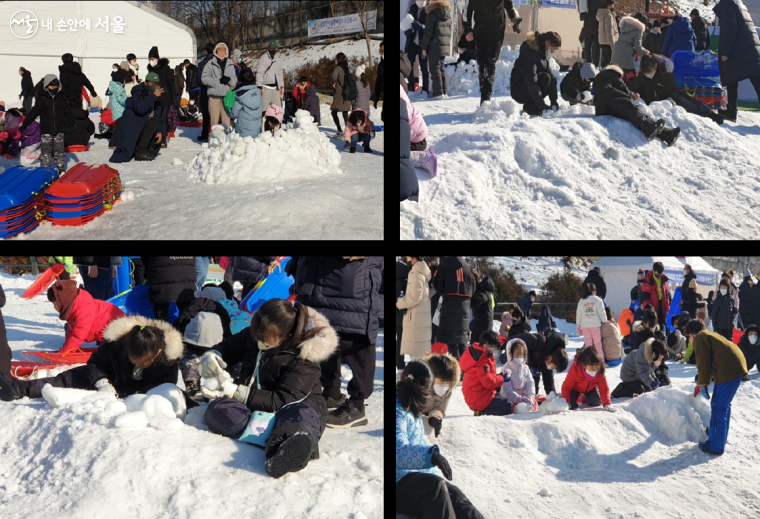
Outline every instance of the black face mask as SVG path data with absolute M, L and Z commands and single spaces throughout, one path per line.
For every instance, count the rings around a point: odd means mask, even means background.
M 53 96 L 57 94 L 59 90 L 58 88 L 54 88 L 54 89 L 47 90 L 49 94 L 50 93 Z
M 269 53 L 271 58 L 274 58 L 276 54 L 276 51 L 270 51 Z

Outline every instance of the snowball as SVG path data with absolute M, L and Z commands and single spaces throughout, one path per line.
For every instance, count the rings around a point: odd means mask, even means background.
M 680 443 L 688 441 L 698 442 L 707 440 L 705 428 L 710 422 L 711 410 L 707 399 L 700 396 L 695 398 L 692 393 L 672 387 L 665 387 L 638 396 L 628 405 L 627 410 L 636 416 L 640 421 L 648 423 L 651 427 L 671 441 Z
M 562 398 L 555 398 L 551 401 L 549 401 L 547 396 L 547 401 L 539 407 L 539 410 L 547 414 L 557 414 L 569 410 L 569 406 L 566 401 Z
M 148 418 L 155 416 L 163 416 L 171 418 L 175 418 L 176 416 L 172 403 L 165 398 L 159 395 L 151 395 L 143 401 L 142 410 Z
M 42 396 L 51 407 L 57 408 L 77 402 L 96 392 L 85 390 L 69 388 L 62 388 L 54 387 L 49 384 L 45 384 L 41 390 Z
M 176 418 L 183 419 L 185 417 L 187 410 L 184 394 L 177 385 L 170 383 L 166 383 L 148 391 L 146 395 L 158 395 L 169 401 L 172 405 Z
M 401 21 L 400 26 L 401 32 L 405 32 L 411 29 L 411 25 L 414 20 L 413 16 L 411 14 L 407 14 L 405 18 Z
M 124 401 L 128 411 L 132 412 L 141 411 L 143 401 L 148 398 L 147 395 L 139 394 L 135 394 L 127 397 Z
M 557 398 L 557 396 L 555 392 L 553 391 L 547 395 L 546 400 L 547 402 L 551 402 Z
M 549 490 L 545 487 L 543 487 L 539 492 L 538 494 L 542 497 L 546 497 L 550 496 L 550 494 Z
M 184 427 L 183 421 L 177 418 L 171 417 L 157 416 L 153 416 L 149 421 L 150 426 L 157 429 L 166 430 L 173 430 L 180 429 Z
M 530 411 L 526 403 L 521 402 L 515 406 L 514 413 L 515 414 L 528 414 Z
M 110 414 L 103 410 L 98 412 L 94 415 L 93 422 L 102 425 L 106 425 L 110 420 L 112 416 Z
M 148 419 L 145 413 L 141 411 L 135 412 L 125 412 L 118 415 L 115 420 L 114 425 L 117 428 L 139 428 L 147 426 L 148 422 Z
M 178 158 L 174 158 L 173 163 L 174 166 L 183 166 L 184 164 L 182 160 Z
M 107 404 L 104 410 L 109 416 L 115 416 L 123 412 L 127 411 L 127 407 L 125 403 L 121 401 L 115 401 Z

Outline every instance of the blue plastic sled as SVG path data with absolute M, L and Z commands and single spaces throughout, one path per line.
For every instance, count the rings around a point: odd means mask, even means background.
M 670 309 L 668 314 L 666 317 L 666 326 L 669 331 L 673 331 L 675 328 L 671 326 L 671 319 L 675 316 L 680 315 L 681 311 L 680 307 L 681 297 L 681 288 L 680 286 L 675 289 L 673 298 L 670 305 Z
M 0 175 L 0 212 L 7 211 L 24 204 L 36 196 L 47 187 L 58 179 L 59 175 L 55 169 L 49 168 L 14 166 Z
M 622 359 L 618 359 L 618 360 L 609 361 L 605 361 L 606 365 L 610 367 L 614 367 L 620 365 L 622 361 Z
M 284 271 L 285 267 L 291 258 L 287 257 L 280 262 L 280 266 L 267 276 L 259 288 L 252 291 L 240 302 L 240 309 L 252 314 L 265 302 L 270 299 L 277 298 L 286 299 L 290 296 L 289 291 L 290 286 L 294 284 L 294 279 L 286 275 Z
M 147 284 L 143 284 L 135 287 L 128 291 L 115 296 L 107 301 L 118 307 L 128 315 L 140 315 L 150 318 L 154 318 L 153 307 L 149 300 L 148 290 L 149 288 Z M 170 321 L 173 322 L 178 316 L 178 311 L 176 303 L 171 303 L 169 307 Z

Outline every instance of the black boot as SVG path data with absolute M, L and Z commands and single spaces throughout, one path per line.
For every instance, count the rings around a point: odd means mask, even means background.
M 26 396 L 23 388 L 19 382 L 8 375 L 4 373 L 0 373 L 0 398 L 4 401 L 11 401 L 20 399 Z
M 725 120 L 728 120 L 735 123 L 737 122 L 737 112 L 728 112 L 727 110 L 723 110 L 719 109 L 718 114 L 722 116 Z
M 299 471 L 306 467 L 309 461 L 313 458 L 313 454 L 316 448 L 316 442 L 312 435 L 304 431 L 299 431 L 281 443 L 277 450 L 265 463 L 265 470 L 270 477 L 279 478 L 289 472 L 294 472 Z
M 656 121 L 650 119 L 641 124 L 640 130 L 644 133 L 647 140 L 650 141 L 657 137 L 664 128 L 665 127 L 665 123 L 663 119 L 660 119 Z
M 368 421 L 365 415 L 363 401 L 349 399 L 342 405 L 333 411 L 328 411 L 327 426 L 333 428 L 349 428 L 359 426 L 367 425 Z
M 722 125 L 724 121 L 724 117 L 721 115 L 717 113 L 710 111 L 709 114 L 709 118 L 715 122 L 719 125 Z
M 680 134 L 680 127 L 674 128 L 664 128 L 657 137 L 669 146 L 673 146 L 677 140 Z

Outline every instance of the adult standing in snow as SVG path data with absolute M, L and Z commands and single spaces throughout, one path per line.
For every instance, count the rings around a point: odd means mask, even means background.
M 83 87 L 86 87 L 93 98 L 97 96 L 91 83 L 87 77 L 82 71 L 79 63 L 74 61 L 72 54 L 67 53 L 62 56 L 63 65 L 59 66 L 61 87 L 60 91 L 68 100 L 70 107 L 75 108 L 82 108 L 82 95 Z
M 160 58 L 158 48 L 154 46 L 149 50 L 149 62 L 148 71 L 156 73 L 159 78 L 159 86 L 164 92 L 158 97 L 162 108 L 161 113 L 161 128 L 162 138 L 160 144 L 161 148 L 167 148 L 168 124 L 168 117 L 169 107 L 173 105 L 176 96 L 175 87 L 175 79 L 173 70 L 169 67 L 169 60 L 165 58 Z M 175 109 L 179 108 L 179 101 L 176 101 Z
M 122 261 L 120 257 L 92 257 L 74 256 L 72 262 L 78 266 L 82 276 L 84 288 L 94 299 L 106 301 L 115 295 L 114 280 L 117 274 L 117 266 L 121 266 Z
M 6 298 L 1 285 L 0 286 L 0 373 L 8 375 L 10 374 L 12 352 L 11 351 L 8 344 L 5 325 L 1 309 L 5 306 Z
M 600 51 L 600 67 L 604 68 L 610 63 L 612 54 L 612 47 L 617 40 L 619 35 L 618 26 L 614 12 L 614 0 L 602 0 L 602 8 L 597 10 L 596 18 L 599 23 L 598 39 Z
M 482 515 L 459 489 L 439 476 L 438 468 L 449 482 L 452 478 L 452 472 L 448 462 L 441 453 L 437 445 L 430 445 L 425 434 L 422 415 L 430 409 L 435 378 L 427 364 L 415 360 L 407 365 L 397 386 L 396 397 L 396 513 L 419 517 L 484 519 Z
M 32 106 L 32 101 L 34 98 L 35 93 L 34 88 L 34 84 L 30 72 L 23 67 L 20 67 L 19 72 L 22 78 L 21 81 L 21 92 L 19 95 L 19 99 L 23 99 L 23 108 L 26 114 L 30 113 Z
M 495 306 L 494 296 L 495 286 L 493 282 L 489 276 L 484 276 L 478 283 L 471 302 L 474 320 L 472 328 L 472 335 L 473 341 L 477 341 L 483 332 L 492 330 L 493 326 L 493 310 Z
M 682 295 L 684 294 L 690 285 L 692 279 L 696 281 L 697 275 L 693 270 L 690 264 L 684 264 L 684 281 L 682 282 L 681 289 Z
M 268 274 L 271 264 L 276 261 L 276 256 L 269 256 L 265 257 L 230 257 L 224 276 L 224 280 L 232 286 L 236 281 L 242 284 L 241 300 L 245 298 L 262 279 Z
M 131 90 L 138 84 L 136 76 L 134 70 L 130 66 L 129 62 L 125 60 L 121 62 L 120 67 L 125 75 L 124 88 L 127 98 L 131 98 Z
M 635 64 L 634 59 L 635 54 L 645 54 L 649 52 L 642 47 L 642 40 L 644 31 L 646 27 L 646 18 L 640 13 L 636 13 L 636 17 L 625 16 L 621 19 L 619 27 L 619 37 L 613 46 L 612 55 L 612 63 L 618 65 L 622 70 L 624 80 L 627 82 L 634 77 Z
M 127 55 L 126 59 L 128 63 L 130 71 L 132 70 L 136 83 L 140 83 L 142 81 L 139 77 L 139 69 L 140 67 L 137 61 L 135 54 L 131 53 Z
M 447 345 L 450 353 L 459 360 L 468 340 L 469 318 L 471 303 L 471 299 L 475 289 L 475 279 L 469 266 L 462 257 L 442 257 L 436 273 L 435 285 L 436 291 L 443 299 L 440 310 L 440 318 L 436 337 L 436 341 Z M 479 340 L 476 336 L 475 341 Z
M 526 41 L 520 46 L 519 56 L 511 72 L 510 84 L 511 96 L 519 103 L 523 104 L 523 111 L 529 115 L 540 116 L 545 110 L 558 109 L 557 100 L 558 96 L 557 81 L 549 64 L 550 53 L 557 50 L 561 45 L 561 37 L 555 32 L 528 32 Z M 549 96 L 550 104 L 546 104 L 544 100 L 547 95 Z
M 150 72 L 143 83 L 133 88 L 132 97 L 126 101 L 124 113 L 119 121 L 117 134 L 116 149 L 109 162 L 118 163 L 129 162 L 133 157 L 139 161 L 150 161 L 154 160 L 160 149 L 159 145 L 162 139 L 163 130 L 161 117 L 162 107 L 158 97 L 164 93 L 159 84 L 160 79 L 155 72 Z
M 542 306 L 537 324 L 537 331 L 543 332 L 548 329 L 556 328 L 556 324 L 552 316 L 548 306 Z
M 183 94 L 185 89 L 184 65 L 185 64 L 181 63 L 176 66 L 174 70 L 175 80 L 175 99 L 178 105 Z
M 348 111 L 351 110 L 351 101 L 343 98 L 344 89 L 347 79 L 350 75 L 347 59 L 343 52 L 336 54 L 336 66 L 331 76 L 332 84 L 334 91 L 333 101 L 331 105 L 331 111 L 333 119 L 337 129 L 337 134 L 332 137 L 340 140 L 343 136 L 343 133 L 338 116 L 338 112 L 342 112 L 344 124 L 348 124 Z
M 226 43 L 218 42 L 214 48 L 213 53 L 214 57 L 204 66 L 201 81 L 207 88 L 209 119 L 209 126 L 224 124 L 228 129 L 230 126 L 230 119 L 224 107 L 223 100 L 229 90 L 235 87 L 237 80 L 233 63 L 228 57 L 228 49 Z
M 716 333 L 706 331 L 702 322 L 696 318 L 687 324 L 686 331 L 694 348 L 698 373 L 694 395 L 696 399 L 701 394 L 707 395 L 707 385 L 714 379 L 714 387 L 711 402 L 711 415 L 708 441 L 699 443 L 699 448 L 705 453 L 719 455 L 723 454 L 728 434 L 731 411 L 731 402 L 743 377 L 748 374 L 745 358 L 738 346 Z
M 733 327 L 733 321 L 738 310 L 734 305 L 734 300 L 728 292 L 728 283 L 725 279 L 721 279 L 719 287 L 718 295 L 713 303 L 710 315 L 714 328 L 715 332 L 721 335 L 727 339 L 732 341 Z
M 688 19 L 683 16 L 677 16 L 671 25 L 666 35 L 665 40 L 662 46 L 662 54 L 669 57 L 675 52 L 681 50 L 694 51 L 697 42 L 696 37 Z
M 663 274 L 664 268 L 662 262 L 655 262 L 652 268 L 646 276 L 642 286 L 642 295 L 641 306 L 645 307 L 647 303 L 652 304 L 658 317 L 658 321 L 661 326 L 666 326 L 666 317 L 669 313 L 671 297 L 669 291 L 668 277 Z
M 153 307 L 155 318 L 169 322 L 169 306 L 171 302 L 176 302 L 180 314 L 190 303 L 194 297 L 196 277 L 194 257 L 168 257 L 142 256 L 141 259 L 144 266 L 146 279 L 149 286 L 149 299 Z
M 268 50 L 259 60 L 257 65 L 256 82 L 257 86 L 262 89 L 262 106 L 268 107 L 273 104 L 277 106 L 282 106 L 281 100 L 284 95 L 284 88 L 283 69 L 281 60 L 277 58 L 277 54 L 278 46 L 275 40 L 269 42 Z
M 210 118 L 208 103 L 208 88 L 202 81 L 203 70 L 213 58 L 214 48 L 214 44 L 209 42 L 206 46 L 206 55 L 201 61 L 198 66 L 197 77 L 197 83 L 200 87 L 199 97 L 200 103 L 199 107 L 201 111 L 203 123 L 201 135 L 197 138 L 199 142 L 207 142 L 210 130 Z
M 396 364 L 397 370 L 403 370 L 405 363 L 404 357 L 401 353 L 401 345 L 403 337 L 403 322 L 405 311 L 396 307 Z M 396 261 L 396 300 L 402 297 L 407 286 L 408 275 L 411 269 L 411 265 L 402 261 Z M 433 288 L 428 286 L 429 291 Z M 401 259 L 405 261 L 405 257 Z
M 400 202 L 407 200 L 418 201 L 419 191 L 419 182 L 414 168 L 411 161 L 411 146 L 409 117 L 406 104 L 400 102 Z
M 603 9 L 602 4 L 602 0 L 587 0 L 588 11 L 583 22 L 583 32 L 585 40 L 583 55 L 584 61 L 598 66 L 600 59 L 600 49 L 598 36 L 599 34 L 599 21 L 597 18 L 597 14 L 600 9 Z
M 607 320 L 601 324 L 600 330 L 605 362 L 608 364 L 615 361 L 619 361 L 623 355 L 622 338 L 619 327 L 616 321 L 611 308 L 608 305 L 605 309 Z
M 428 58 L 428 63 L 433 92 L 432 93 L 433 98 L 445 96 L 447 92 L 446 74 L 444 68 L 445 57 L 449 54 L 452 21 L 451 12 L 451 4 L 447 1 L 442 1 L 434 1 L 425 8 L 428 15 L 424 33 L 420 43 L 423 55 Z
M 695 8 L 691 11 L 690 16 L 691 26 L 695 34 L 696 40 L 695 51 L 699 51 L 708 50 L 711 45 L 711 37 L 706 23 L 702 17 L 701 17 L 698 9 Z
M 607 289 L 606 288 L 606 284 L 601 274 L 601 270 L 599 266 L 597 266 L 592 269 L 590 269 L 588 275 L 582 283 L 583 286 L 589 283 L 594 284 L 596 291 L 596 295 L 603 300 L 606 298 Z
M 475 41 L 477 49 L 478 75 L 481 94 L 481 104 L 485 101 L 490 100 L 492 92 L 496 66 L 501 50 L 506 27 L 506 17 L 510 19 L 511 25 L 522 20 L 517 18 L 512 0 L 470 0 L 467 11 L 467 25 L 471 30 L 466 36 L 467 41 Z M 473 15 L 476 21 L 473 25 Z
M 295 278 L 296 301 L 322 312 L 339 335 L 339 350 L 321 363 L 323 393 L 329 412 L 326 425 L 335 428 L 347 428 L 369 424 L 364 412 L 364 403 L 373 393 L 376 361 L 376 344 L 379 327 L 378 315 L 381 307 L 379 294 L 383 267 L 383 257 L 292 257 L 286 267 L 286 273 Z M 341 360 L 346 361 L 354 375 L 347 385 L 348 399 L 341 393 Z
M 718 49 L 721 84 L 727 87 L 727 106 L 725 110 L 719 110 L 719 113 L 732 122 L 736 122 L 737 116 L 738 82 L 745 79 L 749 79 L 760 99 L 760 42 L 755 25 L 746 7 L 741 0 L 722 0 L 712 9 L 720 21 L 721 36 Z
M 517 305 L 522 312 L 525 316 L 528 321 L 530 320 L 530 314 L 531 308 L 536 298 L 536 292 L 532 290 L 527 292 L 518 300 Z
M 427 0 L 417 0 L 410 6 L 409 13 L 414 19 L 409 30 L 405 31 L 406 39 L 405 53 L 412 67 L 412 71 L 408 76 L 408 81 L 411 86 L 415 84 L 415 78 L 413 72 L 415 62 L 419 57 L 419 68 L 422 81 L 421 90 L 430 93 L 429 86 L 428 59 L 422 51 L 420 43 L 426 28 L 426 23 L 427 12 L 426 8 Z
M 384 42 L 381 42 L 379 47 L 380 57 L 380 62 L 377 68 L 377 76 L 373 98 L 374 108 L 377 108 L 377 103 L 379 100 L 380 96 L 383 92 L 384 84 L 384 61 L 383 57 L 384 49 Z M 401 81 L 401 85 L 405 86 L 404 76 L 402 74 Z M 405 55 L 402 51 L 401 55 L 405 58 Z M 404 91 L 407 91 L 406 86 Z
M 646 35 L 643 39 L 642 44 L 644 48 L 653 54 L 661 54 L 661 48 L 664 41 L 664 34 L 661 32 L 659 20 L 654 20 L 651 27 L 647 31 Z
M 739 308 L 739 312 L 742 323 L 745 328 L 752 324 L 755 324 L 753 317 L 753 309 L 754 305 L 752 289 L 755 284 L 750 271 L 747 268 L 744 272 L 743 281 L 739 287 L 738 297 L 740 303 Z
M 681 308 L 688 313 L 691 318 L 696 318 L 697 310 L 699 303 L 696 290 L 697 288 L 696 279 L 691 279 L 688 286 L 685 291 L 682 289 L 681 298 Z
M 241 73 L 245 70 L 252 70 L 245 63 L 242 58 L 243 54 L 240 49 L 235 49 L 232 54 L 232 58 L 235 68 L 238 79 Z
M 197 99 L 199 96 L 199 91 L 194 91 L 198 86 L 198 70 L 197 66 L 191 63 L 189 59 L 185 59 L 183 63 L 185 76 L 185 83 L 190 99 Z
M 399 298 L 396 303 L 397 310 L 406 310 L 403 316 L 403 325 L 404 331 L 401 346 L 400 355 L 409 354 L 412 360 L 420 360 L 425 354 L 430 352 L 431 344 L 431 315 L 429 285 L 431 274 L 427 262 L 418 257 L 405 257 L 408 264 L 413 265 L 408 275 L 404 296 Z

